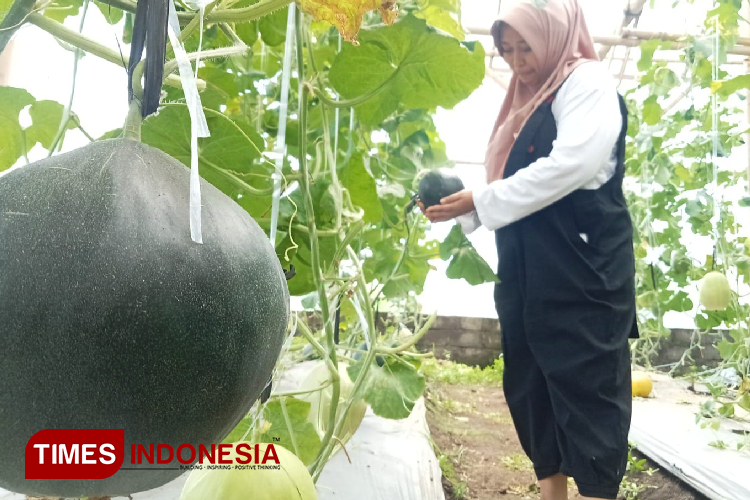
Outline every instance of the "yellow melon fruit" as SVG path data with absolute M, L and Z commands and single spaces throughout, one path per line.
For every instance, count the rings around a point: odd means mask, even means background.
M 653 385 L 652 380 L 648 374 L 644 372 L 632 372 L 631 376 L 632 382 L 632 397 L 648 397 L 652 391 Z

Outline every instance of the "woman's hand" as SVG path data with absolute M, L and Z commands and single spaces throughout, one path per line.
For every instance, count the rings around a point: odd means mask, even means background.
M 433 205 L 425 211 L 424 206 L 420 204 L 420 207 L 431 222 L 439 222 L 446 221 L 471 212 L 475 210 L 472 192 L 471 190 L 463 190 L 441 199 L 440 205 Z

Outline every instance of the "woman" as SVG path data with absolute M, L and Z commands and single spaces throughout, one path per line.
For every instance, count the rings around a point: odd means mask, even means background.
M 522 3 L 496 21 L 491 28 L 496 47 L 514 73 L 491 137 L 486 155 L 487 185 L 474 191 L 465 190 L 448 197 L 424 212 L 433 223 L 457 218 L 466 234 L 482 225 L 495 232 L 499 258 L 495 302 L 501 325 L 505 366 L 504 391 L 521 444 L 532 461 L 540 483 L 542 500 L 567 499 L 567 476 L 572 476 L 584 498 L 615 499 L 626 467 L 631 410 L 630 356 L 628 338 L 638 336 L 635 313 L 632 225 L 622 190 L 627 112 L 613 80 L 598 59 L 577 0 L 550 0 L 543 9 Z

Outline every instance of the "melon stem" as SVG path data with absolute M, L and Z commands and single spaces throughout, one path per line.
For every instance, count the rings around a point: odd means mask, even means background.
M 141 140 L 141 127 L 142 123 L 141 106 L 137 99 L 134 99 L 130 104 L 129 111 L 123 128 L 122 137 L 140 142 Z
M 315 211 L 310 184 L 311 177 L 307 161 L 307 148 L 306 141 L 302 140 L 300 144 L 299 159 L 299 168 L 301 175 L 300 184 L 307 215 L 307 226 L 308 226 L 313 279 L 317 289 L 325 333 L 327 362 L 332 382 L 331 404 L 329 408 L 328 420 L 330 424 L 335 423 L 340 394 L 340 379 L 338 369 L 337 355 L 331 318 L 330 304 L 325 289 L 325 284 L 320 261 L 320 252 L 317 227 L 315 219 Z M 302 23 L 302 15 L 298 8 L 295 12 L 295 25 L 296 47 L 299 88 L 299 137 L 307 137 L 307 105 L 310 89 L 305 80 L 304 70 L 305 64 L 303 48 Z M 317 480 L 317 475 L 325 463 L 330 451 L 329 445 L 333 436 L 334 425 L 329 425 L 321 441 L 321 448 L 314 462 L 308 469 L 312 471 L 313 481 Z
M 324 90 L 309 84 L 312 93 L 323 102 L 326 106 L 333 108 L 349 108 L 357 106 L 367 101 L 382 91 L 396 75 L 399 71 L 395 71 L 381 84 L 377 87 L 357 97 L 345 100 L 335 100 L 329 97 Z
M 261 1 L 247 7 L 241 8 L 228 8 L 216 9 L 210 15 L 207 11 L 205 21 L 212 24 L 226 22 L 250 22 L 259 19 L 276 11 L 292 3 L 295 0 L 261 0 Z M 136 9 L 136 2 L 132 0 L 102 0 L 102 3 L 107 4 L 128 12 L 135 13 Z M 195 17 L 192 12 L 179 11 L 176 15 L 182 24 L 187 24 Z

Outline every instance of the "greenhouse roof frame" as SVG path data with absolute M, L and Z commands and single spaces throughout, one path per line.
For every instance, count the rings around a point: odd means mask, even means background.
M 663 61 L 671 63 L 684 64 L 673 52 L 684 49 L 688 35 L 684 34 L 638 30 L 638 24 L 648 0 L 623 0 L 624 4 L 622 22 L 614 34 L 593 34 L 592 38 L 597 45 L 599 58 L 613 66 L 613 61 L 618 61 L 613 71 L 621 83 L 625 80 L 637 80 L 638 74 L 632 68 L 631 49 L 640 46 L 643 42 L 654 39 L 673 42 L 670 49 L 658 49 L 659 56 L 654 58 L 655 61 Z M 509 83 L 510 69 L 494 47 L 492 41 L 485 45 L 493 48 L 486 52 L 487 76 L 507 91 Z M 737 65 L 744 64 L 746 68 L 750 68 L 750 33 L 746 29 L 745 37 L 740 37 L 733 48 L 728 51 L 729 56 L 727 64 Z M 466 27 L 466 33 L 480 39 L 491 36 L 489 27 Z M 618 48 L 624 48 L 624 54 L 616 54 Z M 502 0 L 498 0 L 498 10 Z
M 686 63 L 677 56 L 687 45 L 690 35 L 683 33 L 674 33 L 639 30 L 638 25 L 648 0 L 621 0 L 623 8 L 622 20 L 619 27 L 609 34 L 591 34 L 597 48 L 599 59 L 608 64 L 620 87 L 627 80 L 629 85 L 637 84 L 640 72 L 636 67 L 637 59 L 632 57 L 631 50 L 650 40 L 659 40 L 672 42 L 670 48 L 659 48 L 655 53 L 653 60 L 657 62 L 663 61 L 669 64 L 683 65 Z M 486 50 L 486 76 L 506 91 L 509 87 L 511 71 L 496 49 L 491 38 L 490 27 L 469 27 L 465 29 L 469 36 L 482 42 Z M 727 51 L 727 59 L 724 64 L 735 66 L 743 65 L 745 74 L 750 74 L 750 25 L 746 23 L 740 26 L 740 36 L 736 41 L 734 47 Z M 690 95 L 691 87 L 685 86 L 664 104 L 665 113 L 674 108 Z M 747 170 L 748 193 L 750 193 L 750 133 L 744 133 L 748 159 Z M 746 120 L 750 124 L 750 89 L 745 92 L 746 98 Z M 746 19 L 750 19 L 750 2 L 744 2 L 742 15 Z M 498 0 L 498 13 L 503 0 Z

